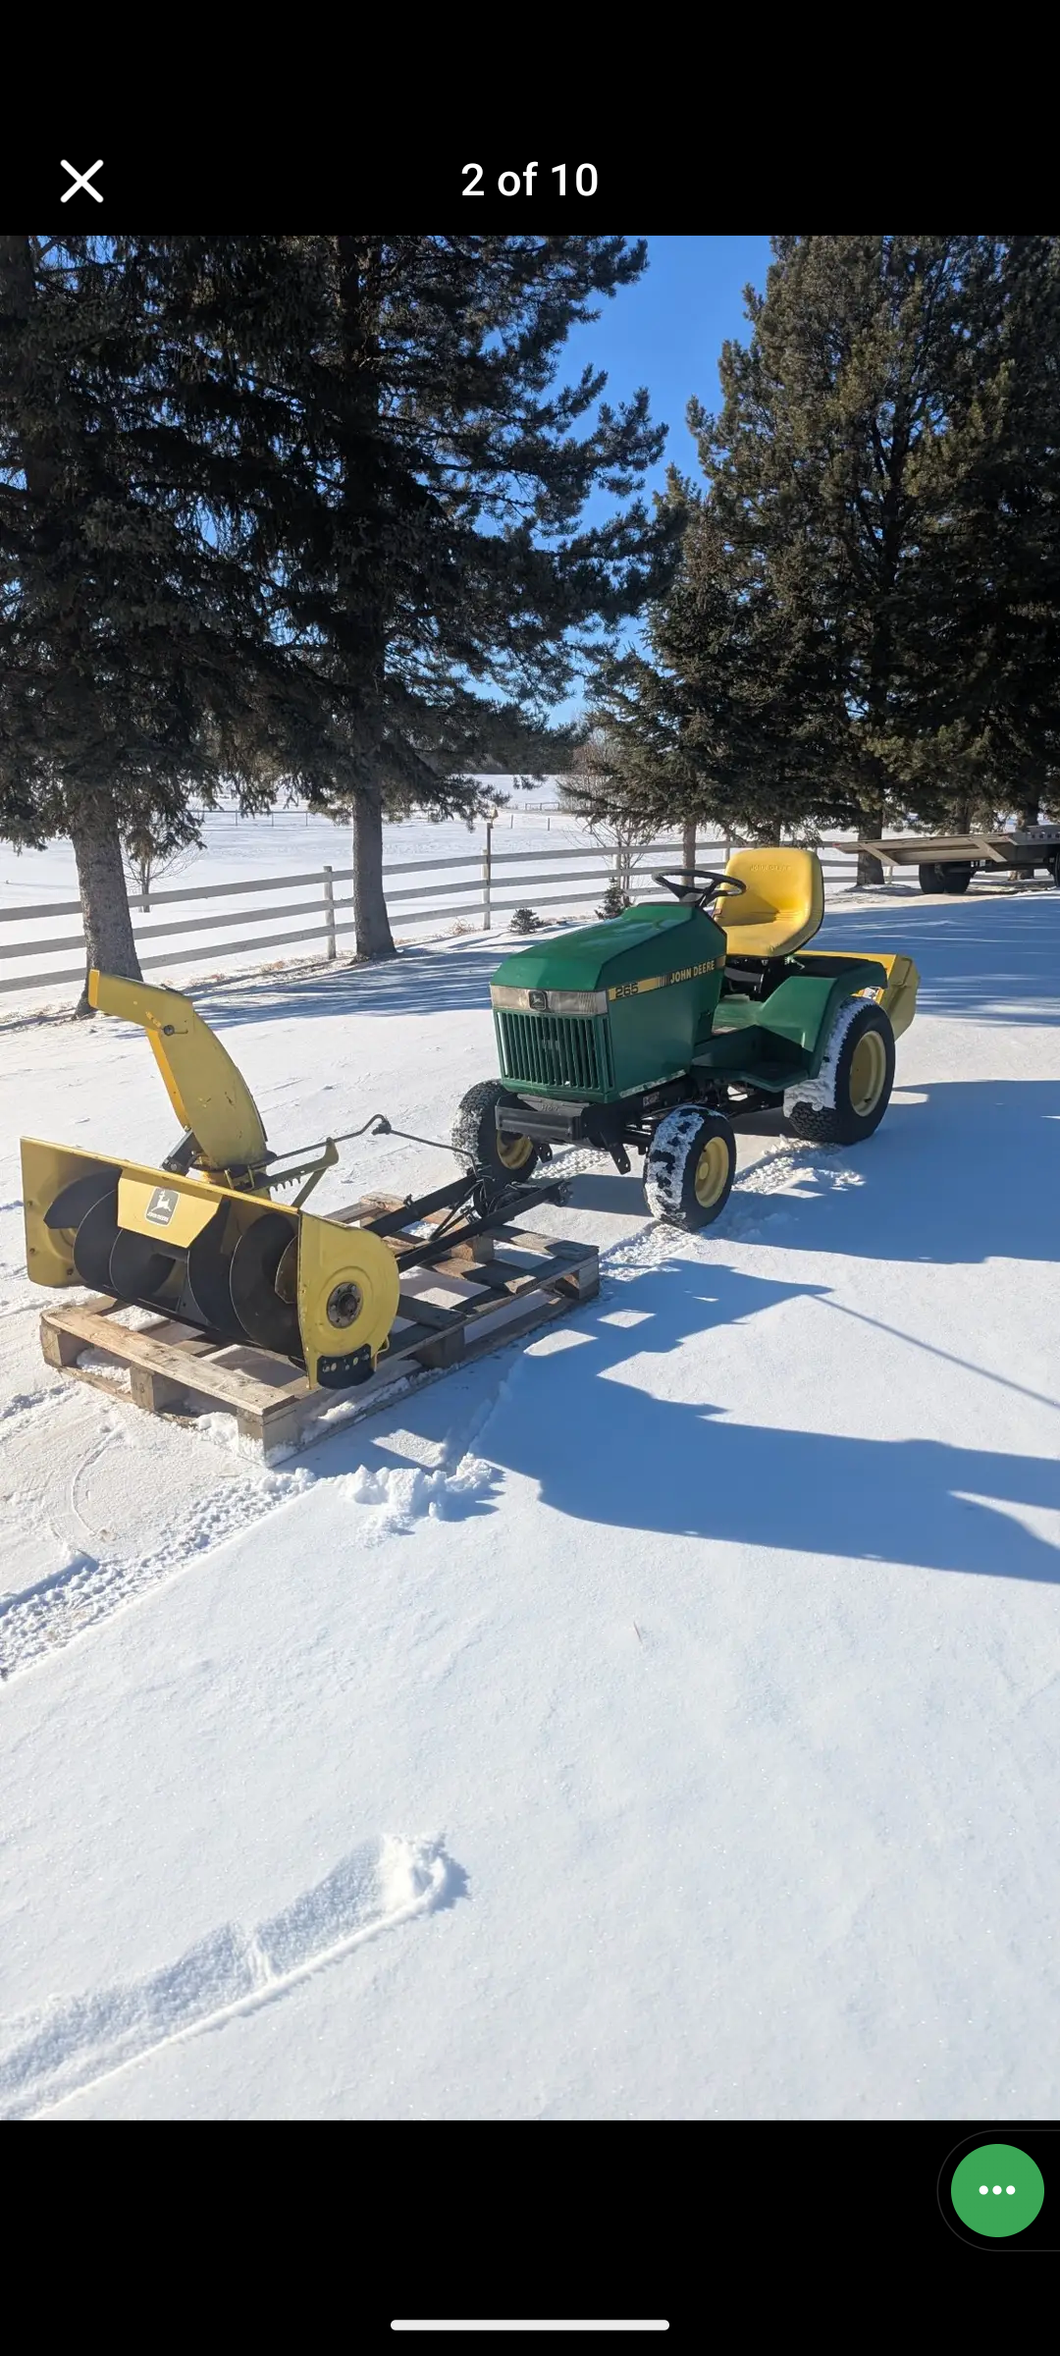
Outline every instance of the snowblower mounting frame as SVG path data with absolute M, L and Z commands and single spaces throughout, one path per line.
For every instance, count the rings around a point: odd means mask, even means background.
M 55 1287 L 82 1285 L 103 1297 L 156 1314 L 203 1336 L 213 1347 L 244 1346 L 273 1353 L 304 1372 L 311 1387 L 343 1391 L 371 1380 L 400 1310 L 394 1243 L 399 1239 L 403 1267 L 429 1266 L 515 1216 L 561 1196 L 558 1183 L 516 1174 L 499 1190 L 468 1162 L 452 1182 L 358 1224 L 308 1213 L 304 1202 L 323 1174 L 338 1162 L 338 1141 L 331 1137 L 293 1161 L 271 1152 L 254 1098 L 221 1041 L 179 992 L 92 972 L 88 990 L 93 1005 L 145 1029 L 182 1131 L 178 1144 L 158 1168 L 24 1137 L 22 1159 L 27 1271 L 38 1284 Z M 351 1136 L 369 1129 L 397 1134 L 378 1113 Z M 277 1193 L 302 1181 L 292 1203 L 278 1203 Z M 408 1236 L 409 1223 L 431 1226 L 422 1238 Z

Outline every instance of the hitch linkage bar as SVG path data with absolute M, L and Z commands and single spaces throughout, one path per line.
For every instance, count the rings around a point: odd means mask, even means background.
M 480 1176 L 468 1171 L 448 1185 L 418 1198 L 408 1197 L 399 1209 L 362 1223 L 365 1230 L 381 1237 L 397 1234 L 428 1217 L 433 1212 L 449 1209 L 454 1215 L 468 1205 L 469 1215 L 463 1222 L 441 1221 L 432 1237 L 400 1256 L 402 1269 L 444 1258 L 453 1248 L 506 1223 L 515 1214 L 561 1198 L 561 1180 L 548 1185 L 512 1184 L 498 1194 L 491 1194 Z

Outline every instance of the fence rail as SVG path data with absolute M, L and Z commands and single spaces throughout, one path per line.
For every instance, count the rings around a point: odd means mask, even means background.
M 340 895 L 335 887 L 352 885 L 354 869 L 325 866 L 310 872 L 130 894 L 130 904 L 141 917 L 163 907 L 220 899 L 232 903 L 248 897 L 252 903 L 245 911 L 228 905 L 223 912 L 133 926 L 138 949 L 158 941 L 173 941 L 174 947 L 139 955 L 144 972 L 206 962 L 214 958 L 323 941 L 325 960 L 336 958 L 338 937 L 354 933 L 352 892 Z M 383 868 L 384 890 L 392 927 L 401 934 L 413 926 L 478 918 L 480 930 L 490 931 L 494 918 L 524 906 L 578 910 L 598 900 L 601 885 L 620 880 L 618 854 L 595 843 L 543 850 L 495 851 L 488 829 L 485 845 L 473 853 L 391 863 Z M 72 967 L 24 970 L 0 977 L 0 994 L 80 983 L 84 972 L 84 936 L 80 931 L 30 940 L 0 940 L 0 961 L 24 961 L 80 950 L 81 963 Z M 625 887 L 635 901 L 651 892 L 651 862 L 682 863 L 682 844 L 662 842 L 639 848 Z M 0 926 L 82 916 L 80 900 L 74 899 L 0 909 Z M 264 922 L 286 922 L 309 914 L 319 921 L 294 931 L 245 934 L 229 928 Z M 697 845 L 697 862 L 725 866 L 732 844 L 715 841 Z M 316 896 L 260 907 L 256 895 L 311 890 Z M 825 856 L 821 864 L 850 881 L 850 864 L 841 855 Z M 228 937 L 185 946 L 184 937 L 206 935 L 229 927 Z M 404 885 L 397 878 L 435 874 L 435 883 Z M 495 886 L 517 888 L 515 896 L 495 897 Z M 515 867 L 534 871 L 516 876 L 507 871 Z M 557 862 L 565 863 L 565 875 L 554 872 Z M 538 885 L 565 887 L 538 892 Z

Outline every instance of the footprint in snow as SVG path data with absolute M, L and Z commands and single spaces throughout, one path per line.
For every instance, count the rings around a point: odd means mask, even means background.
M 466 1876 L 437 1841 L 382 1837 L 361 1842 L 324 1879 L 249 1931 L 234 1923 L 220 1926 L 171 1962 L 138 1979 L 73 1998 L 57 1999 L 37 2013 L 0 2025 L 0 2121 L 32 2117 L 172 2041 L 220 2024 L 227 2015 L 247 2012 L 282 1995 L 287 1988 L 371 1938 L 453 1902 L 466 1892 Z
M 368 1533 L 372 1540 L 408 1530 L 419 1519 L 459 1519 L 489 1502 L 500 1478 L 495 1466 L 466 1453 L 455 1467 L 393 1466 L 374 1468 L 364 1464 L 344 1479 L 342 1492 L 347 1499 L 372 1510 Z

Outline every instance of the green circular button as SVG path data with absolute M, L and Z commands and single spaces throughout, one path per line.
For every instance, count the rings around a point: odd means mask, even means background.
M 965 2225 L 986 2237 L 999 2238 L 1019 2234 L 1033 2222 L 1043 2205 L 1045 2182 L 1034 2160 L 1017 2147 L 998 2142 L 978 2147 L 960 2160 L 951 2181 L 951 2199 L 957 2215 Z

